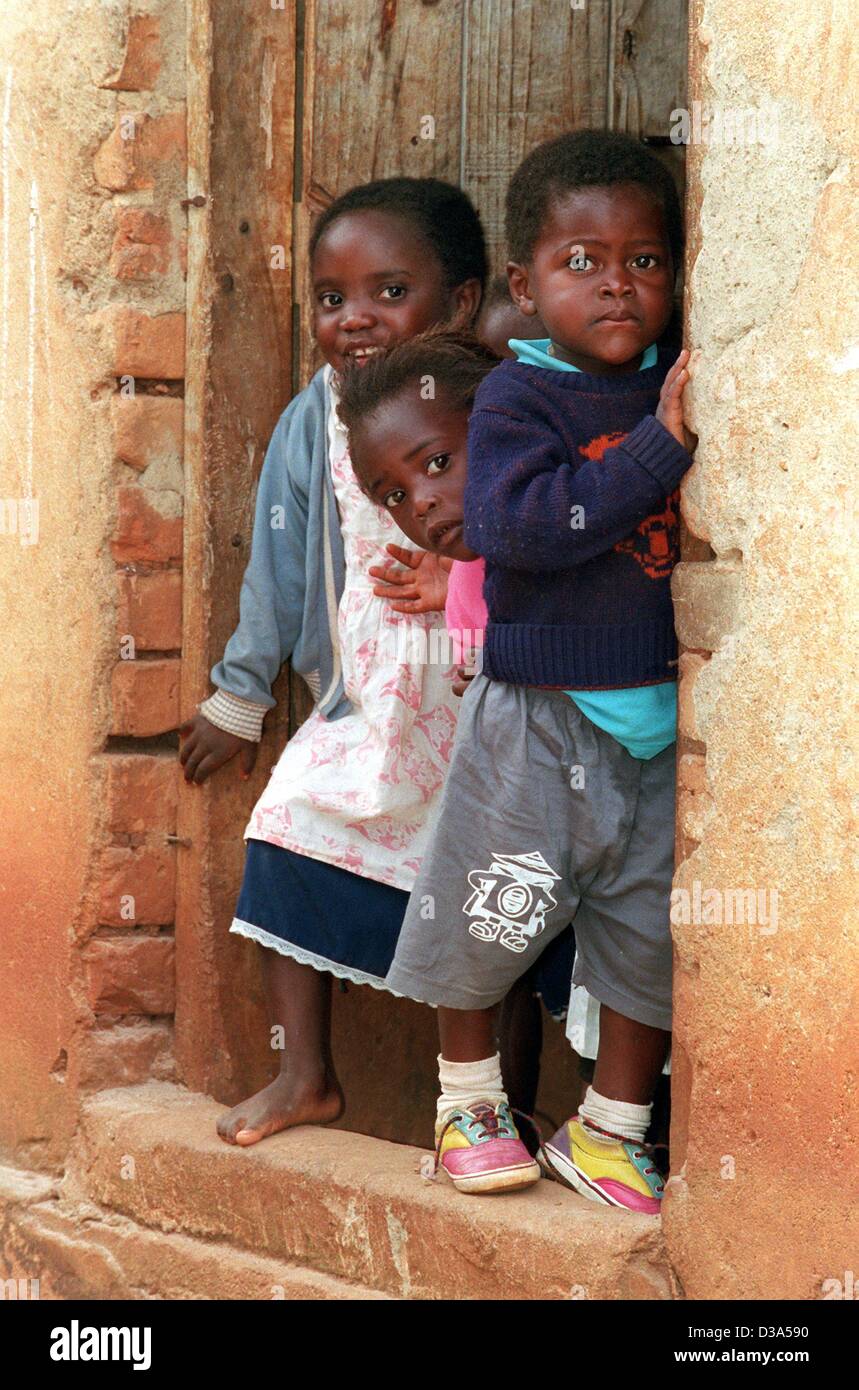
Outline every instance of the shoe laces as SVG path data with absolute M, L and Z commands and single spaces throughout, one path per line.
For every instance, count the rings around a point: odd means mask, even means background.
M 542 1135 L 535 1118 L 503 1102 L 498 1106 L 492 1106 L 488 1103 L 479 1103 L 471 1111 L 455 1110 L 447 1118 L 436 1142 L 434 1172 L 437 1172 L 440 1164 L 441 1146 L 448 1130 L 458 1122 L 465 1120 L 467 1112 L 471 1117 L 465 1127 L 470 1130 L 477 1126 L 490 1138 L 498 1136 L 502 1121 L 498 1112 L 502 1107 L 511 1115 L 524 1120 L 535 1132 L 542 1148 Z M 482 1137 L 479 1133 L 476 1138 Z
M 484 1134 L 490 1137 L 497 1137 L 502 1125 L 502 1121 L 499 1111 L 500 1107 L 493 1107 L 488 1104 L 477 1104 L 470 1113 L 474 1116 L 465 1127 L 470 1130 L 476 1127 L 483 1132 L 477 1136 L 482 1138 Z

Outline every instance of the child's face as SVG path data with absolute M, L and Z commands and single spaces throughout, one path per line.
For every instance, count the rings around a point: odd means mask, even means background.
M 386 508 L 404 533 L 416 546 L 456 560 L 472 560 L 476 555 L 462 543 L 463 498 L 467 469 L 468 411 L 451 409 L 443 399 L 420 400 L 418 382 L 380 406 L 350 434 L 351 460 L 365 493 L 377 504 Z
M 653 194 L 642 186 L 631 184 L 580 188 L 553 203 L 528 266 L 509 262 L 508 276 L 512 292 L 524 313 L 541 314 L 556 355 L 587 372 L 602 375 L 638 371 L 643 351 L 660 337 L 670 319 L 675 273 L 661 206 Z
M 312 266 L 315 337 L 326 360 L 340 373 L 347 362 L 361 364 L 371 353 L 412 337 L 437 323 L 447 322 L 468 323 L 480 299 L 477 280 L 451 290 L 446 286 L 443 267 L 432 249 L 405 219 L 379 211 L 368 210 L 340 215 L 324 233 L 315 250 Z

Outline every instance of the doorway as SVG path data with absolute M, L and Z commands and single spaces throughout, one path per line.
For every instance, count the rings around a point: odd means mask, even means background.
M 314 217 L 331 199 L 357 183 L 397 174 L 439 177 L 460 184 L 474 200 L 484 220 L 494 274 L 504 269 L 503 206 L 507 180 L 529 148 L 565 130 L 586 126 L 619 128 L 645 139 L 666 160 L 683 188 L 682 148 L 670 142 L 671 111 L 686 105 L 687 0 L 304 0 L 217 7 L 195 2 L 207 19 L 195 38 L 199 56 L 190 98 L 212 114 L 211 130 L 189 112 L 190 163 L 213 200 L 190 230 L 189 311 L 199 321 L 200 353 L 190 351 L 186 395 L 186 573 L 196 564 L 209 575 L 203 596 L 185 606 L 183 708 L 208 694 L 207 677 L 234 625 L 239 587 L 249 551 L 254 486 L 273 426 L 290 395 L 305 385 L 318 363 L 311 340 L 306 285 L 308 235 Z M 255 953 L 228 932 L 244 861 L 241 831 L 284 742 L 310 710 L 304 682 L 283 673 L 252 783 L 218 779 L 201 797 L 181 797 L 179 834 L 198 848 L 180 865 L 177 908 L 177 1058 L 184 1083 L 231 1104 L 267 1083 L 274 1071 Z M 364 989 L 335 990 L 335 1050 L 349 1105 L 341 1126 L 401 1142 L 426 1143 L 426 1113 L 434 1108 L 436 1039 L 432 1011 Z M 540 1110 L 562 1118 L 579 1081 L 563 1028 L 546 1021 Z

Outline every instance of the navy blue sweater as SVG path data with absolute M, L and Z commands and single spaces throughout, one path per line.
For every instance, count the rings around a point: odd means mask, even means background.
M 655 367 L 615 378 L 543 369 L 505 360 L 480 384 L 470 422 L 468 471 L 464 507 L 464 541 L 487 561 L 484 594 L 489 614 L 482 669 L 489 678 L 510 683 L 579 689 L 625 688 L 676 679 L 677 648 L 669 579 L 678 555 L 678 483 L 692 462 L 690 455 L 654 417 L 662 382 L 677 353 L 676 341 L 662 342 Z

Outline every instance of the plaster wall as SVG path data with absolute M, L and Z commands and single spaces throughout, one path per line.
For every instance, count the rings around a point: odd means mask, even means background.
M 99 932 L 123 936 L 113 922 L 117 861 L 137 855 L 131 825 L 113 835 L 109 787 L 111 739 L 157 736 L 176 724 L 160 710 L 149 724 L 141 689 L 169 685 L 170 661 L 132 661 L 134 681 L 117 681 L 120 626 L 148 642 L 134 620 L 123 622 L 114 544 L 122 542 L 122 495 L 150 499 L 160 526 L 181 527 L 181 459 L 174 445 L 162 445 L 144 489 L 129 486 L 151 459 L 129 465 L 118 457 L 116 408 L 119 376 L 181 378 L 181 357 L 168 340 L 184 337 L 183 216 L 179 201 L 164 207 L 165 186 L 182 168 L 184 49 L 184 6 L 155 0 L 143 21 L 130 19 L 126 3 L 34 2 L 0 7 L 0 647 L 0 930 L 3 934 L 0 991 L 0 1144 L 19 1161 L 44 1169 L 58 1166 L 75 1125 L 81 1073 L 94 1070 L 87 1036 L 100 1017 L 86 965 L 102 968 L 113 947 L 90 941 Z M 170 904 L 157 908 L 155 931 L 173 920 Z M 121 137 L 120 117 L 135 112 L 129 140 Z M 148 817 L 145 796 L 132 814 L 142 825 Z M 149 646 L 177 644 L 150 634 Z M 163 807 L 170 797 L 151 785 Z M 132 595 L 139 616 L 143 590 Z M 166 850 L 156 869 L 170 868 Z
M 681 564 L 674 578 L 679 634 L 687 650 L 681 662 L 681 760 L 678 835 L 685 856 L 677 871 L 674 933 L 677 958 L 673 1156 L 686 1164 L 670 1184 L 664 1219 L 672 1260 L 688 1297 L 818 1298 L 826 1280 L 845 1280 L 856 1255 L 856 941 L 855 812 L 856 486 L 858 240 L 856 179 L 855 16 L 847 2 L 792 7 L 770 0 L 697 0 L 691 15 L 691 96 L 706 112 L 759 110 L 778 131 L 775 143 L 691 145 L 688 164 L 693 236 L 688 277 L 689 339 L 700 352 L 691 395 L 699 448 L 683 492 L 684 517 L 698 543 L 708 542 L 715 559 Z M 739 910 L 738 890 L 754 890 L 756 911 Z

